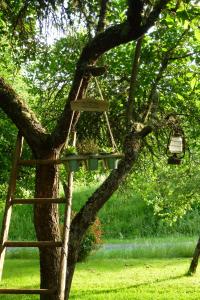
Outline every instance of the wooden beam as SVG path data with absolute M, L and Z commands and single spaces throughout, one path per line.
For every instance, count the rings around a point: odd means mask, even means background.
M 28 199 L 30 198 L 25 199 L 19 198 L 14 198 L 16 199 L 12 199 L 11 203 L 12 205 L 23 204 L 52 204 L 57 203 L 57 204 L 61 203 L 61 204 L 66 202 L 65 198 L 38 198 Z
M 6 201 L 4 213 L 2 225 L 1 235 L 0 244 L 0 281 L 2 277 L 2 275 L 6 249 L 3 245 L 4 243 L 8 238 L 10 224 L 12 211 L 11 201 L 13 197 L 15 191 L 16 185 L 16 181 L 18 170 L 18 162 L 20 158 L 22 150 L 23 144 L 23 139 L 22 134 L 18 133 L 15 150 L 14 155 L 10 177 Z
M 58 290 L 59 300 L 65 300 L 65 289 L 66 281 L 68 270 L 68 266 L 67 262 L 68 260 L 69 242 L 70 226 L 71 222 L 72 208 L 73 187 L 74 177 L 74 172 L 69 171 L 68 176 L 67 185 L 64 185 L 65 198 L 66 202 L 65 208 L 64 219 L 63 229 L 62 236 L 63 245 L 61 249 L 60 266 L 60 272 L 59 277 Z M 73 145 L 75 148 L 76 144 L 76 130 L 73 135 Z
M 44 247 L 62 247 L 62 242 L 58 241 L 54 242 L 56 241 L 7 241 L 2 245 L 5 247 L 39 247 L 37 248 Z
M 27 166 L 42 165 L 46 165 L 63 164 L 68 162 L 68 161 L 76 159 L 77 160 L 86 160 L 92 158 L 90 157 L 94 157 L 91 155 L 72 155 L 68 156 L 63 159 L 56 159 L 52 160 L 48 159 L 40 159 L 24 160 L 20 160 L 19 163 L 21 165 Z M 119 153 L 116 153 L 112 154 L 99 154 L 95 155 L 95 158 L 100 159 L 113 158 L 111 157 L 119 159 L 124 158 L 124 154 Z
M 56 289 L 18 289 L 11 288 L 7 289 L 0 289 L 0 294 L 38 294 L 42 295 L 47 294 L 54 294 L 56 293 Z
M 65 188 L 66 202 L 65 211 L 63 229 L 63 246 L 61 249 L 60 270 L 59 283 L 58 290 L 60 298 L 58 299 L 62 300 L 65 300 L 65 291 L 66 279 L 68 272 L 68 261 L 69 244 L 70 226 L 71 222 L 72 204 L 73 189 L 74 173 L 69 171 L 68 176 L 68 184 L 66 190 Z

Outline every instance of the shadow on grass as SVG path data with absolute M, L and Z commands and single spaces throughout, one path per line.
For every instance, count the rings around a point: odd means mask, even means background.
M 119 291 L 134 289 L 140 287 L 144 287 L 149 285 L 156 284 L 161 282 L 165 282 L 169 280 L 174 280 L 182 278 L 186 276 L 185 274 L 181 275 L 180 275 L 163 279 L 153 280 L 155 281 L 149 282 L 145 282 L 128 286 L 123 287 L 119 288 L 105 289 L 99 290 L 81 291 L 77 293 L 74 294 L 76 295 L 71 295 L 70 299 L 79 299 L 86 298 L 84 297 L 91 294 L 93 295 L 97 295 L 114 293 L 121 292 Z

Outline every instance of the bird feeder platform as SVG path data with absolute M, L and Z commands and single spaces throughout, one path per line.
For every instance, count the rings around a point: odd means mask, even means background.
M 71 109 L 74 111 L 84 111 L 99 112 L 103 112 L 108 111 L 109 103 L 106 101 L 100 100 L 96 100 L 92 98 L 82 98 L 84 99 L 79 99 L 76 101 L 71 102 Z
M 39 159 L 23 160 L 19 160 L 19 165 L 23 165 L 25 166 L 30 165 L 28 166 L 41 165 L 49 165 L 64 164 L 69 161 L 75 159 L 81 161 L 85 161 L 94 156 L 89 155 L 75 155 L 73 156 L 71 155 L 66 157 L 62 159 Z M 108 158 L 113 158 L 120 159 L 124 158 L 124 154 L 122 153 L 115 153 L 111 154 L 107 154 L 105 155 L 101 154 L 97 154 L 95 157 L 96 159 L 101 160 Z

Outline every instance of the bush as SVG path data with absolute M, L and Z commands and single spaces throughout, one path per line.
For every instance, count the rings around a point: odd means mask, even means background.
M 80 245 L 79 254 L 78 252 L 78 257 L 77 261 L 80 262 L 85 260 L 89 255 L 92 251 L 97 250 L 102 243 L 102 232 L 100 219 L 97 217 L 94 223 L 90 226 L 86 232 Z M 61 224 L 60 227 L 61 233 L 63 230 L 63 224 Z M 72 212 L 72 217 L 73 219 L 76 214 L 77 213 Z
M 101 238 L 102 236 L 101 222 L 100 221 L 98 217 L 97 217 L 95 221 L 88 229 L 80 245 L 80 247 L 78 257 L 78 261 L 84 261 L 92 251 L 97 250 L 102 242 Z

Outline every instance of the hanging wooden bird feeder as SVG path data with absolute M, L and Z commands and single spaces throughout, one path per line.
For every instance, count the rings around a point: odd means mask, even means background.
M 74 111 L 81 111 L 100 112 L 104 112 L 108 111 L 109 105 L 108 101 L 105 101 L 99 84 L 95 76 L 95 83 L 97 87 L 99 95 L 100 95 L 100 99 L 96 99 L 93 97 L 88 97 L 86 96 L 80 99 L 78 97 L 79 92 L 77 93 L 77 97 L 74 102 L 73 100 L 71 103 L 71 109 Z

